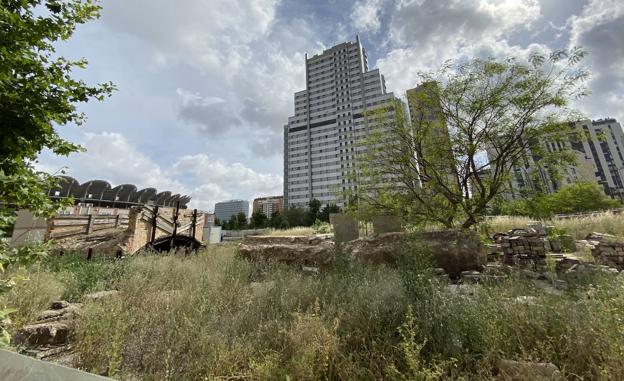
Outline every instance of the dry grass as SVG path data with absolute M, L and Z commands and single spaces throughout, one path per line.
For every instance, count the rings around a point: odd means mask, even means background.
M 308 236 L 316 234 L 315 228 L 310 227 L 294 227 L 296 228 L 282 229 L 274 229 L 270 231 L 267 235 L 276 236 Z
M 577 239 L 584 239 L 590 232 L 598 232 L 612 234 L 624 238 L 624 214 L 615 214 L 611 212 L 600 214 L 584 217 L 579 217 L 564 219 L 557 219 L 549 221 L 545 221 L 545 225 L 552 225 L 567 232 Z M 523 227 L 532 220 L 528 217 L 510 216 L 498 216 L 486 222 L 490 232 L 504 232 L 516 227 Z
M 491 366 L 499 357 L 554 362 L 569 379 L 624 379 L 624 279 L 598 275 L 586 279 L 570 280 L 570 290 L 560 296 L 554 296 L 523 280 L 512 277 L 505 283 L 483 286 L 472 296 L 452 291 L 420 265 L 421 252 L 409 252 L 400 269 L 361 266 L 348 262 L 338 252 L 335 269 L 318 276 L 307 276 L 294 269 L 271 263 L 251 263 L 237 258 L 232 245 L 216 245 L 197 256 L 147 255 L 120 261 L 94 261 L 86 268 L 83 257 L 55 259 L 38 270 L 41 278 L 63 283 L 75 290 L 72 295 L 104 288 L 120 290 L 119 296 L 83 305 L 74 343 L 79 355 L 77 365 L 88 371 L 103 372 L 116 379 L 167 380 L 354 380 L 384 380 L 492 379 Z M 23 297 L 32 298 L 45 285 L 37 281 Z M 531 303 L 517 302 L 519 296 L 531 296 Z M 69 281 L 68 271 L 74 272 L 75 281 Z M 94 276 L 97 280 L 89 283 L 84 280 Z M 104 275 L 98 278 L 98 266 Z

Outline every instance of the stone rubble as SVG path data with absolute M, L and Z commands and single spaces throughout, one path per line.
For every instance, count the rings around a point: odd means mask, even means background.
M 23 350 L 25 353 L 42 360 L 52 361 L 64 365 L 71 366 L 73 362 L 73 354 L 70 342 L 75 328 L 75 321 L 79 314 L 80 304 L 63 301 L 56 301 L 51 303 L 50 308 L 40 313 L 35 322 L 22 327 L 13 338 L 12 345 Z

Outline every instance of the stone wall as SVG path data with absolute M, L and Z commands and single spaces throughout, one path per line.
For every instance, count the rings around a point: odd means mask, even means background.
M 624 243 L 612 241 L 603 241 L 597 243 L 591 251 L 592 256 L 596 259 L 598 263 L 616 268 L 620 271 L 624 270 Z

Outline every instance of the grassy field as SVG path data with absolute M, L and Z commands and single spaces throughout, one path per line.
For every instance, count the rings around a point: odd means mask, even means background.
M 563 230 L 577 239 L 583 239 L 591 232 L 609 233 L 619 237 L 624 238 L 624 214 L 605 213 L 586 217 L 563 219 L 557 219 L 545 222 L 546 225 L 554 225 L 558 230 Z M 490 232 L 505 232 L 513 228 L 520 227 L 524 227 L 532 220 L 526 217 L 498 216 L 486 222 L 486 224 Z
M 493 366 L 499 358 L 554 362 L 568 379 L 624 380 L 624 278 L 599 275 L 570 281 L 571 288 L 562 295 L 554 295 L 515 276 L 501 284 L 480 287 L 473 296 L 452 289 L 429 273 L 419 252 L 409 252 L 400 270 L 352 265 L 338 254 L 335 269 L 319 276 L 305 276 L 297 270 L 270 263 L 251 263 L 235 258 L 235 246 L 216 246 L 196 256 L 142 256 L 116 261 L 99 259 L 87 263 L 82 256 L 53 257 L 23 273 L 31 280 L 19 284 L 3 303 L 17 308 L 14 330 L 31 319 L 54 298 L 79 301 L 84 293 L 110 289 L 120 290 L 119 296 L 84 304 L 74 344 L 79 354 L 77 367 L 119 379 L 140 380 L 399 380 L 490 379 Z

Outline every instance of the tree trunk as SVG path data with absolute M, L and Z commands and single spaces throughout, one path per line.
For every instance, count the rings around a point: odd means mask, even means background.
M 477 222 L 473 216 L 469 216 L 464 222 L 462 225 L 462 229 L 468 229 L 474 225 Z

